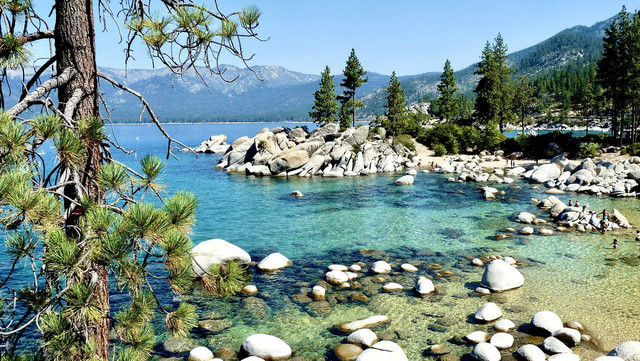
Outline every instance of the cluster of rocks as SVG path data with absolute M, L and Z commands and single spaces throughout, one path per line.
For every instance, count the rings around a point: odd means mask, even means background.
M 546 359 L 554 361 L 579 361 L 580 357 L 572 352 L 572 348 L 584 341 L 588 342 L 592 340 L 591 336 L 584 333 L 584 327 L 578 322 L 571 322 L 563 323 L 559 316 L 550 311 L 539 311 L 533 317 L 527 327 L 532 334 L 545 337 L 541 345 L 527 344 L 520 346 L 515 353 L 520 359 L 530 361 L 545 361 Z M 503 314 L 500 308 L 493 302 L 487 302 L 478 309 L 474 316 L 475 321 L 482 324 L 486 324 L 496 321 L 492 327 L 494 334 L 481 330 L 472 332 L 464 337 L 466 341 L 474 345 L 471 355 L 474 359 L 481 361 L 499 361 L 502 357 L 501 350 L 508 350 L 514 348 L 514 338 L 509 332 L 516 329 L 516 324 L 511 320 L 502 318 Z
M 335 347 L 333 351 L 337 359 L 341 361 L 376 361 L 380 360 L 393 361 L 409 361 L 401 347 L 392 341 L 386 340 L 378 341 L 378 337 L 370 328 L 360 327 L 349 334 L 345 339 L 345 343 L 342 343 Z M 361 324 L 365 324 L 364 320 L 353 321 Z
M 621 228 L 630 228 L 632 227 L 625 216 L 615 208 L 608 212 L 608 219 L 606 223 L 600 216 L 603 212 L 597 212 L 589 209 L 589 205 L 585 204 L 581 206 L 569 206 L 555 196 L 550 196 L 545 199 L 536 203 L 538 207 L 547 211 L 555 222 L 559 225 L 559 230 L 565 230 L 572 227 L 581 232 L 587 231 L 608 230 L 613 230 Z M 522 214 L 533 216 L 523 211 L 517 218 L 528 219 L 528 217 L 521 216 Z
M 197 153 L 203 153 L 222 154 L 226 153 L 230 146 L 229 144 L 226 144 L 227 137 L 224 135 L 212 135 L 209 139 L 204 141 L 196 147 L 191 150 Z M 184 152 L 188 151 L 188 149 L 181 150 Z
M 307 133 L 303 128 L 294 128 L 278 127 L 270 130 L 265 128 L 251 138 L 245 136 L 234 141 L 221 159 L 216 168 L 231 172 L 244 172 L 250 175 L 284 177 L 290 176 L 309 177 L 313 176 L 334 177 L 365 175 L 381 172 L 395 172 L 406 166 L 411 168 L 417 159 L 408 148 L 400 144 L 391 144 L 385 137 L 384 131 L 370 132 L 369 126 L 350 128 L 340 133 L 337 124 L 329 124 Z
M 236 261 L 248 265 L 253 265 L 250 255 L 245 251 L 239 247 L 231 243 L 221 239 L 212 239 L 201 242 L 191 250 L 192 259 L 193 277 L 203 277 L 213 264 L 225 264 L 231 261 Z M 272 253 L 267 256 L 261 261 L 255 264 L 260 271 L 267 272 L 271 272 L 279 270 L 291 265 L 292 261 L 285 256 L 279 253 Z
M 640 157 L 635 157 L 622 161 L 613 162 L 603 161 L 594 162 L 591 158 L 586 158 L 577 165 L 561 155 L 552 159 L 550 163 L 539 166 L 522 173 L 522 177 L 532 182 L 541 183 L 550 188 L 555 188 L 562 191 L 582 192 L 597 195 L 607 195 L 619 197 L 635 197 L 638 189 L 638 180 L 640 180 Z
M 241 346 L 238 356 L 244 361 L 269 361 L 286 360 L 290 358 L 292 354 L 292 350 L 289 345 L 277 337 L 266 334 L 253 334 L 245 339 Z M 203 346 L 198 346 L 190 351 L 187 361 L 222 361 L 222 358 L 216 358 L 211 350 Z

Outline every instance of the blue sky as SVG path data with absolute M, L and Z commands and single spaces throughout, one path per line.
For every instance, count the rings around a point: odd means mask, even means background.
M 476 62 L 485 43 L 501 32 L 511 52 L 529 47 L 573 25 L 589 25 L 613 16 L 626 4 L 628 10 L 640 9 L 640 0 L 628 1 L 604 0 L 537 0 L 533 1 L 505 0 L 461 0 L 455 1 L 395 0 L 218 0 L 224 11 L 233 11 L 248 5 L 257 5 L 263 12 L 259 29 L 260 36 L 271 38 L 266 42 L 251 41 L 243 44 L 248 51 L 257 53 L 251 65 L 278 65 L 304 73 L 319 73 L 328 64 L 334 73 L 340 72 L 352 46 L 366 70 L 386 74 L 395 70 L 400 76 L 441 70 L 446 58 L 450 59 L 456 71 Z M 97 35 L 98 61 L 99 66 L 124 68 L 124 56 L 115 25 L 109 22 L 108 32 Z M 130 68 L 151 68 L 151 63 L 141 47 L 137 47 L 137 60 L 130 64 Z M 232 57 L 227 57 L 222 62 L 233 64 Z M 111 0 L 115 9 L 118 2 Z M 212 0 L 200 0 L 206 4 Z

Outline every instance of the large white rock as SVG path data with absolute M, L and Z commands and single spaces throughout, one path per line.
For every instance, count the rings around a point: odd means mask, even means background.
M 561 169 L 556 164 L 550 163 L 552 164 L 546 164 L 542 165 L 535 169 L 529 179 L 532 181 L 539 183 L 543 183 L 558 178 L 561 174 Z
M 371 270 L 375 273 L 379 274 L 383 273 L 387 273 L 391 272 L 391 266 L 385 261 L 377 261 L 375 262 L 374 262 L 371 268 Z
M 491 337 L 490 342 L 493 345 L 497 348 L 502 350 L 511 348 L 513 345 L 514 341 L 514 337 L 507 333 L 501 332 L 495 334 Z
M 621 358 L 626 361 L 640 361 L 640 341 L 628 341 L 619 345 L 607 355 L 609 356 L 616 356 Z
M 516 220 L 521 223 L 531 224 L 534 221 L 535 217 L 534 215 L 528 212 L 521 212 L 516 216 Z
M 268 272 L 277 270 L 282 269 L 292 264 L 292 261 L 285 256 L 280 253 L 273 253 L 264 258 L 257 266 L 260 270 Z
M 568 353 L 572 353 L 571 349 L 566 346 L 563 342 L 552 336 L 546 338 L 543 342 L 542 346 L 549 354 Z
M 563 327 L 563 328 L 553 333 L 552 336 L 558 339 L 564 343 L 568 346 L 571 347 L 575 346 L 580 343 L 581 339 L 581 334 L 579 330 L 567 327 Z
M 502 312 L 496 304 L 492 302 L 487 302 L 480 307 L 475 314 L 475 319 L 479 321 L 488 322 L 494 321 L 502 316 Z
M 188 357 L 188 361 L 210 361 L 214 359 L 214 356 L 212 352 L 208 348 L 201 346 L 200 346 L 191 350 Z
M 501 319 L 495 323 L 493 327 L 496 331 L 503 332 L 507 332 L 515 328 L 515 326 L 516 326 L 514 322 L 508 319 Z
M 326 295 L 326 291 L 324 287 L 317 285 L 312 288 L 312 298 L 317 301 L 320 300 L 324 300 Z
M 402 291 L 403 290 L 403 286 L 397 283 L 393 282 L 389 283 L 388 283 L 383 286 L 383 291 L 389 293 Z
M 411 264 L 407 263 L 405 263 L 401 265 L 401 269 L 406 272 L 417 272 L 418 270 L 416 267 Z
M 409 361 L 406 355 L 400 346 L 395 343 L 391 341 L 381 341 L 376 343 L 362 352 L 356 359 L 356 361 Z
M 254 356 L 259 357 L 267 361 L 284 360 L 290 358 L 292 351 L 289 345 L 288 345 L 282 340 L 274 336 L 265 334 L 254 334 L 245 339 L 241 347 L 241 352 L 248 356 Z
M 416 292 L 422 296 L 424 296 L 432 293 L 435 289 L 433 282 L 429 279 L 423 276 L 421 276 L 418 280 L 415 288 Z
M 532 325 L 537 329 L 542 331 L 547 334 L 552 334 L 557 331 L 563 328 L 563 324 L 561 319 L 554 312 L 548 311 L 542 311 L 535 313 L 531 321 Z
M 547 361 L 580 361 L 580 356 L 576 354 L 572 353 L 561 353 L 550 356 Z
M 524 278 L 520 272 L 514 267 L 508 264 L 504 261 L 500 259 L 496 259 L 489 264 L 485 270 L 481 281 L 481 285 L 492 290 L 492 291 L 499 292 L 517 288 L 524 284 Z
M 384 315 L 375 315 L 366 318 L 344 323 L 338 324 L 337 327 L 341 331 L 350 333 L 363 328 L 370 328 L 381 324 L 388 323 L 390 320 L 388 316 Z
M 326 281 L 331 284 L 335 285 L 339 285 L 349 281 L 349 277 L 348 276 L 345 272 L 337 270 L 333 270 L 326 273 Z
M 353 332 L 347 336 L 347 342 L 368 347 L 372 346 L 378 339 L 377 335 L 371 330 L 366 328 L 364 328 Z
M 395 181 L 395 184 L 398 185 L 412 185 L 414 182 L 414 177 L 411 175 L 405 175 Z
M 545 353 L 537 346 L 530 344 L 526 344 L 521 347 L 517 350 L 517 353 L 523 361 L 545 361 L 546 357 Z
M 205 271 L 208 271 L 211 266 L 215 264 L 223 264 L 233 260 L 247 264 L 251 263 L 251 258 L 249 254 L 241 248 L 221 239 L 211 239 L 200 243 L 193 248 L 191 252 L 193 258 L 192 263 L 194 274 L 199 277 L 205 274 Z
M 491 337 L 491 336 L 488 332 L 477 330 L 479 331 L 474 331 L 465 336 L 466 339 L 471 342 L 475 344 L 476 344 L 489 341 Z
M 501 360 L 501 355 L 499 350 L 494 346 L 486 342 L 483 342 L 476 345 L 470 355 L 477 360 L 482 361 L 497 361 Z

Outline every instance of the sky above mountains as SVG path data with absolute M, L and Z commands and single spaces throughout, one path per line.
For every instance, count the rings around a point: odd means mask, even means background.
M 258 33 L 269 41 L 248 41 L 243 44 L 248 53 L 257 53 L 251 65 L 279 65 L 288 69 L 304 73 L 317 74 L 328 64 L 334 73 L 341 72 L 351 48 L 355 48 L 357 54 L 366 70 L 386 74 L 396 71 L 400 76 L 441 70 L 446 59 L 450 59 L 454 69 L 459 70 L 477 61 L 484 44 L 501 32 L 511 52 L 531 46 L 567 28 L 577 25 L 590 25 L 613 16 L 625 3 L 629 12 L 640 8 L 640 0 L 629 1 L 607 0 L 540 0 L 534 1 L 484 0 L 433 1 L 417 0 L 387 1 L 379 0 L 219 0 L 219 5 L 224 12 L 236 11 L 246 5 L 256 5 L 263 11 Z M 124 68 L 124 53 L 118 30 L 113 21 L 107 21 L 107 31 L 97 34 L 98 66 Z M 129 68 L 152 68 L 152 62 L 146 55 L 142 44 L 135 44 L 136 60 L 129 64 Z M 34 49 L 35 57 L 47 57 L 48 47 L 43 45 Z M 36 7 L 48 13 L 51 1 L 36 1 Z M 222 63 L 237 64 L 231 56 L 221 59 Z M 111 1 L 114 11 L 119 6 L 117 1 Z M 212 0 L 196 0 L 201 3 L 212 4 Z

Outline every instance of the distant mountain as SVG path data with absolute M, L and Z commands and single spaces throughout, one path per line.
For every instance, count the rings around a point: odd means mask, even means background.
M 602 51 L 602 40 L 605 30 L 617 16 L 597 23 L 592 26 L 577 26 L 564 30 L 553 36 L 537 44 L 527 48 L 510 54 L 507 58 L 514 70 L 514 76 L 520 75 L 535 76 L 546 72 L 557 71 L 570 66 L 576 67 L 586 66 L 598 60 Z M 437 84 L 440 80 L 440 72 L 401 77 L 400 79 L 410 104 L 423 97 L 437 97 Z M 474 73 L 476 64 L 474 64 L 454 73 L 462 93 L 471 93 L 477 84 L 478 78 Z M 369 94 L 365 98 L 365 111 L 372 114 L 383 112 L 384 93 L 382 89 Z
M 211 121 L 257 121 L 308 120 L 308 114 L 313 103 L 313 92 L 318 89 L 319 76 L 295 72 L 279 66 L 254 66 L 255 75 L 249 69 L 232 66 L 222 66 L 227 68 L 224 74 L 226 80 L 238 78 L 230 84 L 216 75 L 207 73 L 205 69 L 199 69 L 202 79 L 193 71 L 179 77 L 164 69 L 141 70 L 137 69 L 121 70 L 101 67 L 101 71 L 137 90 L 146 98 L 164 122 Z M 596 61 L 600 56 L 604 31 L 615 18 L 611 18 L 589 26 L 576 26 L 565 30 L 538 44 L 510 54 L 508 58 L 515 71 L 515 75 L 523 74 L 533 76 L 572 66 L 584 66 Z M 138 122 L 141 106 L 137 98 L 114 87 L 105 82 L 101 82 L 101 90 L 107 103 L 112 106 L 112 117 L 115 122 Z M 362 97 L 365 105 L 360 114 L 367 116 L 383 113 L 385 101 L 384 91 L 390 76 L 368 72 L 369 81 L 358 90 L 358 97 Z M 399 77 L 410 104 L 415 103 L 422 97 L 436 97 L 440 71 Z M 462 93 L 471 93 L 478 79 L 473 73 L 476 68 L 474 64 L 457 72 L 456 77 Z M 19 92 L 21 77 L 18 73 L 10 73 L 10 81 L 13 91 L 7 100 L 7 104 L 16 103 Z M 342 75 L 334 76 L 337 92 L 341 92 L 339 85 Z

